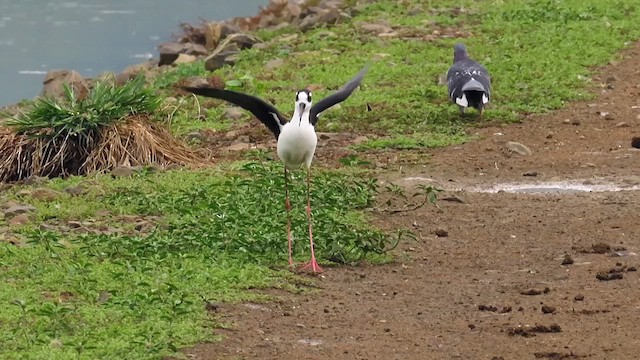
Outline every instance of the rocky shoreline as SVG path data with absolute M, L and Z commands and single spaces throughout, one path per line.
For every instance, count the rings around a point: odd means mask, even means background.
M 163 43 L 158 46 L 158 57 L 136 64 L 130 65 L 120 73 L 106 72 L 94 78 L 86 78 L 76 71 L 67 69 L 50 71 L 44 76 L 42 96 L 60 99 L 64 93 L 64 84 L 68 84 L 80 98 L 86 94 L 97 80 L 112 79 L 117 84 L 122 84 L 142 73 L 148 79 L 179 64 L 195 62 L 204 59 L 205 67 L 209 72 L 225 66 L 232 65 L 238 60 L 240 51 L 257 46 L 265 46 L 262 40 L 253 33 L 261 29 L 278 29 L 291 26 L 303 32 L 321 26 L 330 26 L 350 18 L 353 13 L 359 7 L 347 6 L 344 0 L 270 0 L 269 4 L 252 17 L 238 17 L 220 21 L 205 21 L 198 25 L 180 24 L 182 31 L 173 41 Z

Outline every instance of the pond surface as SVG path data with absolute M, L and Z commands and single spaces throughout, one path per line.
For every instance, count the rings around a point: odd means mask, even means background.
M 39 94 L 42 88 L 42 81 L 46 72 L 53 69 L 73 69 L 86 76 L 94 76 L 106 71 L 119 72 L 129 65 L 141 62 L 153 56 L 158 57 L 156 45 L 171 40 L 172 35 L 180 32 L 179 23 L 184 22 L 196 24 L 202 19 L 221 20 L 238 16 L 252 16 L 258 13 L 259 6 L 267 6 L 268 0 L 102 0 L 71 1 L 53 0 L 0 0 L 0 77 L 4 85 L 0 93 L 0 105 L 7 105 L 23 99 L 30 99 Z

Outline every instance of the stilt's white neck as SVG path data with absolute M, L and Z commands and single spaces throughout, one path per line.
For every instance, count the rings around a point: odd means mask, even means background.
M 294 112 L 293 119 L 292 117 L 292 122 L 297 123 L 297 125 L 303 125 L 310 124 L 309 122 L 310 110 L 310 106 L 308 105 L 303 109 L 299 106 L 301 105 L 296 105 Z

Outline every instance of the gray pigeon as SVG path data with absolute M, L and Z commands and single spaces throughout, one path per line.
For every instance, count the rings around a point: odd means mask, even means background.
M 450 99 L 457 104 L 463 115 L 466 107 L 476 107 L 481 117 L 484 106 L 490 101 L 490 89 L 491 87 L 490 76 L 486 68 L 482 65 L 469 57 L 466 48 L 464 44 L 459 43 L 454 46 L 454 59 L 453 64 L 449 69 L 447 73 L 448 89 Z

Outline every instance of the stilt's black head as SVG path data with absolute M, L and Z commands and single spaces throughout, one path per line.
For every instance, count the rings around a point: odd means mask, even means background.
M 310 108 L 312 103 L 312 95 L 311 91 L 305 89 L 297 92 L 296 97 L 296 108 L 300 108 L 300 110 L 304 110 L 306 108 Z

